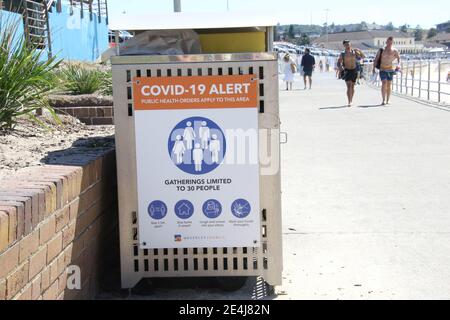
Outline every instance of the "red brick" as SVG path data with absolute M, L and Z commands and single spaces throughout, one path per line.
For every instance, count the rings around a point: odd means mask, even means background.
M 84 249 L 84 243 L 82 235 L 74 240 L 72 247 L 72 259 L 75 259 L 79 257 L 82 253 Z
M 43 185 L 40 183 L 25 181 L 19 181 L 13 180 L 15 181 L 7 181 L 0 186 L 0 190 L 7 191 L 11 191 L 11 189 L 17 190 L 21 191 L 30 192 L 34 193 L 38 195 L 38 203 L 39 221 L 43 220 L 45 216 L 46 200 L 47 192 L 50 190 L 48 186 Z
M 89 108 L 81 107 L 77 107 L 79 108 L 74 108 L 74 111 L 76 115 L 76 117 L 89 117 Z
M 113 118 L 111 117 L 105 117 L 101 118 L 92 118 L 92 124 L 95 125 L 112 125 L 113 123 Z
M 0 280 L 0 300 L 6 300 L 6 288 L 7 290 L 6 284 L 6 280 Z
M 60 294 L 64 292 L 66 290 L 67 286 L 67 272 L 63 272 L 58 279 L 58 293 Z
M 26 263 L 21 266 L 9 276 L 7 278 L 7 298 L 8 300 L 14 297 L 27 283 L 29 279 L 28 275 L 29 269 L 29 263 Z
M 4 205 L 11 206 L 9 205 L 18 206 L 24 205 L 24 215 L 25 229 L 24 233 L 25 235 L 30 233 L 33 229 L 32 222 L 33 211 L 32 210 L 32 199 L 27 197 L 13 196 L 0 196 L 0 205 Z
M 37 253 L 30 258 L 29 276 L 31 279 L 33 278 L 43 270 L 46 265 L 47 252 L 47 248 L 45 245 L 44 247 L 40 249 Z
M 39 229 L 39 244 L 42 245 L 48 242 L 55 234 L 56 223 L 55 221 L 56 219 L 54 215 L 53 215 L 45 221 Z
M 95 107 L 90 107 L 88 108 L 89 110 L 89 117 L 96 117 L 97 115 L 97 108 Z
M 98 201 L 85 212 L 78 217 L 77 221 L 76 232 L 76 236 L 77 236 L 83 232 L 96 220 L 98 216 L 100 216 L 104 209 L 104 203 L 103 199 L 99 199 Z
M 15 238 L 20 239 L 25 233 L 25 207 L 23 203 L 17 202 L 15 202 L 11 201 L 13 202 L 8 202 L 8 204 L 4 205 L 0 202 L 0 210 L 9 212 L 13 207 L 16 212 L 17 220 L 17 237 Z
M 31 300 L 32 298 L 32 286 L 33 285 L 29 284 L 14 298 L 17 300 Z
M 73 242 L 75 235 L 76 225 L 76 221 L 72 221 L 67 227 L 63 229 L 63 243 L 62 247 L 65 248 L 71 243 Z
M 9 245 L 9 227 L 10 229 L 9 222 L 9 216 L 6 212 L 2 211 L 0 211 L 0 253 L 7 249 Z
M 107 117 L 112 117 L 113 115 L 112 107 L 104 107 L 104 116 Z
M 74 192 L 74 197 L 76 198 L 80 195 L 81 191 L 81 187 L 82 183 L 83 172 L 82 168 L 77 168 L 77 170 L 75 170 L 75 175 Z
M 70 220 L 74 220 L 78 217 L 79 213 L 79 199 L 75 199 L 70 205 L 70 210 L 69 208 L 70 214 Z
M 19 244 L 17 244 L 12 247 L 11 247 L 6 251 L 1 254 L 0 255 L 0 279 L 6 276 L 7 275 L 19 265 Z
M 50 283 L 53 283 L 59 276 L 57 260 L 54 260 L 50 265 L 50 279 L 49 277 Z
M 56 209 L 56 204 L 57 200 L 56 195 L 56 185 L 52 184 L 49 186 L 50 190 L 49 193 L 46 193 L 46 213 L 45 217 L 48 217 L 52 215 Z
M 43 300 L 56 300 L 56 299 L 58 295 L 58 281 L 56 280 L 43 294 Z
M 19 263 L 21 263 L 27 259 L 38 250 L 39 246 L 39 230 L 35 231 L 24 238 L 19 242 L 20 247 L 19 258 Z
M 8 234 L 8 240 L 9 244 L 11 244 L 17 240 L 18 219 L 18 215 L 17 210 L 15 207 L 0 207 L 0 212 L 5 212 L 8 216 L 9 223 Z M 1 246 L 0 244 L 0 252 L 2 251 Z
M 31 283 L 32 288 L 31 299 L 33 300 L 37 300 L 41 294 L 41 276 L 37 276 Z
M 41 293 L 43 293 L 50 285 L 50 266 L 48 266 L 42 271 L 41 276 Z
M 66 206 L 59 212 L 55 215 L 55 219 L 56 225 L 55 227 L 57 232 L 61 231 L 68 223 L 70 218 L 69 213 L 69 206 Z
M 62 252 L 61 253 L 57 258 L 56 260 L 57 262 L 58 275 L 64 274 L 68 265 L 67 261 L 66 260 L 65 254 L 66 253 Z
M 96 200 L 100 198 L 102 194 L 101 189 L 102 191 L 102 187 L 100 183 L 98 183 L 86 190 L 80 195 L 79 200 L 79 212 L 80 214 L 84 213 L 87 209 L 93 205 Z
M 56 237 L 49 241 L 47 245 L 47 264 L 49 264 L 55 257 L 59 255 L 59 254 L 62 250 L 62 233 L 58 233 Z
M 21 188 L 16 188 L 18 189 L 6 191 L 4 190 L 0 190 L 0 198 L 5 197 L 21 197 L 25 198 L 29 202 L 31 202 L 31 216 L 32 228 L 36 227 L 39 223 L 39 193 L 34 191 L 26 190 L 25 190 Z

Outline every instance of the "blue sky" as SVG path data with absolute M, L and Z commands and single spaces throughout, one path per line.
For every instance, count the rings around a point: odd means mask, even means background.
M 271 12 L 283 24 L 311 24 L 323 24 L 326 20 L 326 13 L 325 9 L 329 9 L 328 20 L 330 24 L 334 22 L 338 24 L 349 23 L 358 23 L 362 21 L 386 24 L 391 21 L 396 25 L 402 25 L 406 23 L 414 27 L 418 24 L 425 28 L 434 27 L 436 23 L 444 22 L 450 20 L 450 0 L 411 0 L 407 1 L 377 0 L 370 1 L 364 0 L 325 0 L 313 1 L 291 0 L 229 0 L 230 11 L 254 11 L 254 7 L 260 12 Z M 173 11 L 173 0 L 109 0 L 109 11 L 112 19 L 123 11 L 132 12 L 139 12 L 160 13 Z M 191 12 L 219 12 L 227 10 L 227 0 L 181 0 L 182 6 L 182 11 Z

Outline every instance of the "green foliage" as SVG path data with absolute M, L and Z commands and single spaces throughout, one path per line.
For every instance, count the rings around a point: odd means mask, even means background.
M 427 38 L 429 39 L 437 35 L 438 33 L 436 28 L 432 28 L 428 31 Z
M 102 82 L 101 86 L 100 91 L 103 95 L 107 95 L 112 96 L 113 92 L 112 91 L 112 75 L 110 71 L 102 71 L 101 74 L 101 82 Z
M 62 69 L 59 73 L 60 78 L 61 77 L 63 89 L 67 92 L 74 95 L 87 94 L 91 94 L 96 92 L 101 89 L 102 81 L 101 75 L 99 71 L 95 69 L 90 69 L 85 67 L 80 64 L 69 63 L 65 66 Z
M 389 22 L 385 27 L 386 30 L 389 31 L 393 31 L 395 28 L 392 22 Z
M 422 28 L 418 25 L 415 30 L 414 34 L 415 38 L 415 41 L 422 41 L 423 39 L 423 32 Z
M 45 52 L 27 44 L 24 36 L 19 36 L 18 27 L 18 21 L 5 20 L 0 13 L 0 130 L 5 130 L 12 129 L 16 121 L 17 117 L 24 115 L 28 116 L 42 124 L 35 115 L 35 111 L 42 108 L 48 110 L 53 116 L 56 121 L 58 119 L 54 111 L 50 106 L 47 99 L 47 93 L 51 91 L 55 86 L 53 71 L 57 67 L 60 62 L 53 58 L 47 60 L 43 59 Z
M 311 42 L 310 38 L 307 34 L 303 33 L 301 36 L 300 41 L 300 45 L 302 45 L 306 46 L 311 44 Z
M 59 80 L 61 89 L 65 92 L 73 95 L 90 94 L 98 93 L 108 95 L 112 95 L 112 77 L 110 72 L 99 70 L 97 66 L 80 63 L 70 62 L 62 67 L 56 74 L 56 76 Z
M 295 37 L 294 25 L 293 27 L 293 25 L 290 25 L 288 31 L 288 36 L 292 39 L 296 38 Z

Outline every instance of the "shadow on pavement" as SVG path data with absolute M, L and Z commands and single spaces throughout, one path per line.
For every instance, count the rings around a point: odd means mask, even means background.
M 389 107 L 387 106 L 383 106 L 380 104 L 377 104 L 373 105 L 362 105 L 357 107 L 362 108 L 369 108 L 384 107 Z
M 137 300 L 226 300 L 230 299 L 235 300 L 271 300 L 277 297 L 272 286 L 268 285 L 261 277 L 247 277 L 241 284 L 242 288 L 224 287 L 224 283 L 217 278 L 213 277 L 183 278 L 151 278 L 143 279 L 131 290 L 121 290 L 119 281 L 114 281 L 114 285 L 103 289 L 98 298 L 101 300 L 114 300 L 118 299 Z M 221 280 L 227 281 L 225 278 Z
M 331 110 L 342 109 L 346 109 L 350 107 L 346 106 L 335 106 L 333 107 L 327 107 L 319 108 L 319 110 Z

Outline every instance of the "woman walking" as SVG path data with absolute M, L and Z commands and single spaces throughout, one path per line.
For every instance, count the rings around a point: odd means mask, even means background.
M 284 81 L 286 82 L 286 91 L 292 90 L 294 81 L 294 76 L 297 71 L 297 66 L 289 54 L 286 54 L 283 59 L 283 61 Z

